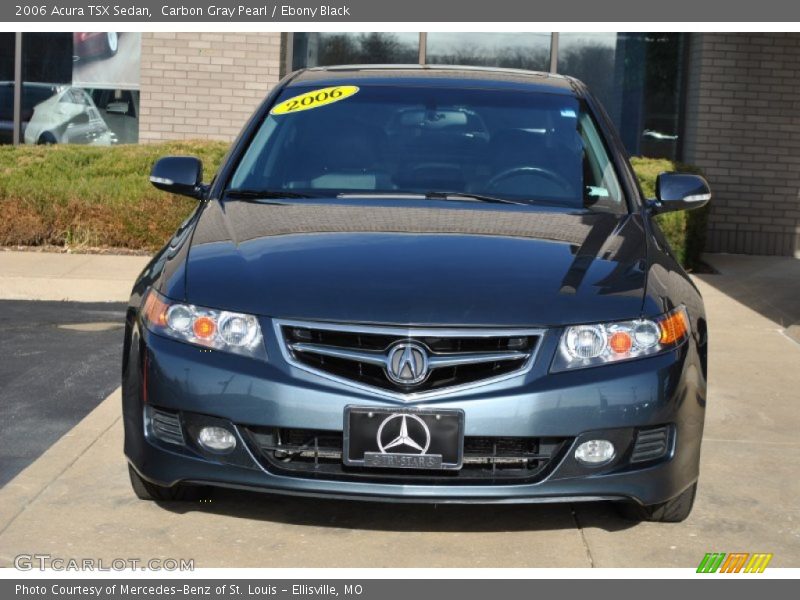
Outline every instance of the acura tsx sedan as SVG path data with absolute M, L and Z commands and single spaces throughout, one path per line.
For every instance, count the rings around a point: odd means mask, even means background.
M 707 184 L 699 175 L 661 173 L 655 198 L 645 199 L 608 116 L 580 81 L 550 74 L 486 68 L 356 66 L 306 69 L 287 76 L 255 111 L 210 183 L 204 183 L 201 161 L 193 157 L 164 157 L 153 166 L 150 179 L 157 188 L 197 199 L 196 208 L 136 281 L 127 313 L 123 373 L 124 444 L 133 490 L 142 499 L 173 500 L 196 498 L 214 485 L 294 495 L 381 501 L 507 503 L 616 501 L 626 514 L 638 520 L 681 521 L 690 514 L 696 491 L 706 397 L 707 326 L 701 295 L 677 261 L 654 217 L 660 213 L 701 207 L 711 198 Z

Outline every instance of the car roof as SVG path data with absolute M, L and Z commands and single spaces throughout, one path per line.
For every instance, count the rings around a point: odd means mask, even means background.
M 324 67 L 313 67 L 298 71 L 286 87 L 306 85 L 340 85 L 346 83 L 356 83 L 367 85 L 427 86 L 486 88 L 510 88 L 578 96 L 582 95 L 580 85 L 576 80 L 562 75 L 518 69 L 440 65 L 347 65 Z

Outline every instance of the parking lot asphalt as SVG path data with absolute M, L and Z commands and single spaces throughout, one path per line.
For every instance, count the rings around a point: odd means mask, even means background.
M 784 325 L 725 293 L 728 274 L 698 276 L 697 280 L 706 301 L 710 324 L 709 399 L 697 502 L 690 518 L 681 524 L 631 523 L 620 519 L 609 504 L 577 504 L 518 506 L 399 505 L 290 498 L 222 489 L 204 503 L 152 503 L 137 500 L 129 487 L 123 454 L 118 389 L 26 469 L 0 490 L 0 566 L 10 566 L 16 554 L 36 552 L 59 557 L 132 558 L 191 558 L 200 567 L 696 567 L 706 552 L 770 552 L 775 555 L 769 568 L 800 565 L 800 458 L 798 394 L 800 383 L 800 346 L 785 334 Z M 792 280 L 777 278 L 772 285 L 797 285 Z
M 122 329 L 124 322 L 124 305 L 116 303 L 97 303 L 10 301 L 0 301 L 0 404 L 3 414 L 0 424 L 0 486 L 4 485 L 78 423 L 119 385 L 121 363 Z

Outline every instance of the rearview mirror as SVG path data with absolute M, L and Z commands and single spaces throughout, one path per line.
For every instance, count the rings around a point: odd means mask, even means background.
M 168 156 L 160 159 L 153 165 L 150 176 L 150 182 L 157 188 L 164 191 L 196 198 L 200 198 L 204 192 L 202 183 L 203 169 L 201 160 L 191 156 Z
M 656 186 L 656 201 L 651 205 L 655 213 L 660 213 L 699 208 L 707 204 L 711 197 L 710 187 L 705 179 L 698 175 L 683 173 L 662 173 L 657 177 Z

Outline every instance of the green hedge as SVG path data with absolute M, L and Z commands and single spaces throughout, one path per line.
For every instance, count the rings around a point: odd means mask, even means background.
M 667 213 L 656 217 L 658 222 L 679 260 L 684 266 L 690 269 L 697 267 L 705 244 L 709 205 L 700 209 Z M 700 170 L 694 166 L 665 159 L 651 159 L 640 157 L 633 157 L 631 162 L 639 182 L 646 196 L 650 198 L 655 197 L 655 184 L 658 174 L 667 171 L 676 171 L 701 174 Z
M 200 157 L 204 162 L 207 179 L 215 172 L 229 144 L 216 142 L 171 142 L 158 144 L 124 145 L 109 147 L 72 146 L 67 145 L 0 147 L 0 245 L 49 245 L 81 247 L 109 247 L 154 250 L 163 245 L 194 206 L 193 201 L 159 191 L 149 183 L 148 175 L 153 162 L 161 156 L 172 154 L 192 154 Z
M 104 247 L 155 250 L 165 242 L 193 207 L 193 201 L 161 192 L 151 186 L 147 176 L 153 162 L 160 156 L 171 154 L 191 154 L 201 157 L 206 167 L 206 180 L 215 172 L 227 148 L 226 143 L 189 141 L 136 145 L 122 145 L 109 148 L 78 146 L 40 146 L 0 147 L 0 245 L 51 245 L 77 247 Z M 681 261 L 691 267 L 696 263 L 704 241 L 705 211 L 691 211 L 659 216 L 660 224 Z M 657 174 L 663 171 L 680 170 L 697 172 L 691 167 L 662 160 L 634 158 L 632 162 L 645 193 L 652 197 Z

